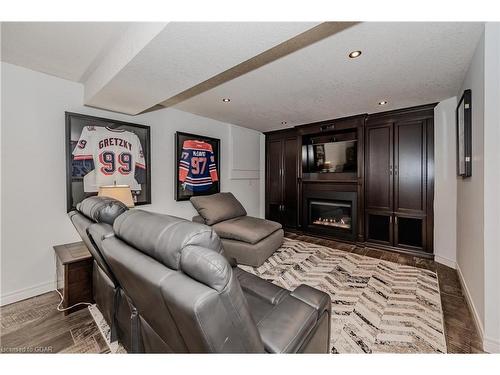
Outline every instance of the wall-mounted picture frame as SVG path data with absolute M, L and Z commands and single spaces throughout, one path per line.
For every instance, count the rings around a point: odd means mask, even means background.
M 67 196 L 67 211 L 75 210 L 77 204 L 87 197 L 98 194 L 99 187 L 113 185 L 129 185 L 135 205 L 151 204 L 151 197 L 150 126 L 143 125 L 69 112 L 65 112 L 66 140 L 66 174 Z
M 456 112 L 457 152 L 457 174 L 464 178 L 472 176 L 472 94 L 470 89 L 465 90 L 457 105 Z
M 176 132 L 175 135 L 175 188 L 175 200 L 180 201 L 189 200 L 190 197 L 194 196 L 215 194 L 220 192 L 220 140 L 215 138 L 180 132 Z

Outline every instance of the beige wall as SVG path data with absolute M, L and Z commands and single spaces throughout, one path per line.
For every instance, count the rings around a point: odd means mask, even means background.
M 472 300 L 480 325 L 484 324 L 484 185 L 484 33 L 479 42 L 462 86 L 458 95 L 459 99 L 465 89 L 472 89 L 472 177 L 464 179 L 458 176 L 457 183 L 457 262 L 459 271 L 462 275 L 468 293 Z
M 472 114 L 473 162 L 471 178 L 457 180 L 457 268 L 463 283 L 464 289 L 482 336 L 484 351 L 500 353 L 500 178 L 500 23 L 486 23 L 484 33 L 479 42 L 460 92 L 466 89 L 472 89 Z
M 485 271 L 484 278 L 485 288 L 484 345 L 485 349 L 491 352 L 500 352 L 500 195 L 500 103 L 500 23 L 487 23 L 485 29 L 485 94 L 484 131 L 484 198 L 485 202 L 484 221 L 484 267 Z
M 456 219 L 457 213 L 457 189 L 456 166 L 456 138 L 455 111 L 457 103 L 457 97 L 452 97 L 441 102 L 434 108 L 434 169 L 435 173 L 434 194 L 434 248 L 435 260 L 452 268 L 456 268 L 457 238 Z
M 52 245 L 77 241 L 79 237 L 66 214 L 65 167 L 65 143 L 64 110 L 142 124 L 151 125 L 151 164 L 152 204 L 140 208 L 190 219 L 196 212 L 189 201 L 179 202 L 174 201 L 174 132 L 182 131 L 215 137 L 221 139 L 221 191 L 232 191 L 252 216 L 260 216 L 260 182 L 254 179 L 231 179 L 231 159 L 230 145 L 239 135 L 258 145 L 261 133 L 246 129 L 243 136 L 238 132 L 231 132 L 236 126 L 172 109 L 165 109 L 136 116 L 129 116 L 95 109 L 83 106 L 83 85 L 1 62 L 2 123 L 1 164 L 2 189 L 1 194 L 1 272 L 0 305 L 9 303 L 54 289 L 55 275 L 55 260 Z M 258 167 L 259 151 L 257 147 L 251 158 Z M 248 152 L 240 157 L 248 157 Z

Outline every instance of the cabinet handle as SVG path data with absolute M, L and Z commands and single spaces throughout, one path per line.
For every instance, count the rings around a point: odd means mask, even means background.
M 395 221 L 395 225 L 398 225 L 398 218 L 396 215 L 394 219 Z
M 392 224 L 393 220 L 392 214 L 390 217 L 390 224 Z
M 397 175 L 398 173 L 398 166 L 395 166 L 394 169 L 394 175 Z
M 389 170 L 390 168 L 390 175 L 394 174 L 393 173 L 393 167 L 391 164 Z

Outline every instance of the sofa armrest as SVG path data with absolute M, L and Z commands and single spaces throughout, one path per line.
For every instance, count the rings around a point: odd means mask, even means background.
M 324 312 L 326 311 L 330 313 L 331 309 L 331 299 L 329 295 L 324 292 L 304 284 L 302 284 L 295 289 L 290 295 L 296 298 L 307 304 L 313 308 L 318 312 L 318 317 Z
M 317 325 L 318 321 L 318 314 L 317 310 L 306 303 L 288 294 L 279 304 L 275 305 L 273 309 L 256 325 L 258 329 L 267 352 L 274 353 L 297 353 L 310 337 Z
M 197 215 L 192 218 L 192 221 L 196 223 L 205 224 L 205 222 L 202 216 L 201 215 Z
M 252 295 L 270 304 L 274 305 L 278 304 L 281 300 L 289 294 L 289 291 L 256 276 L 237 267 L 233 269 L 233 270 L 244 292 Z

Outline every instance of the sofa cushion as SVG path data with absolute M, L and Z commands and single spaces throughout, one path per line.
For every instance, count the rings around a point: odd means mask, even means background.
M 171 269 L 177 270 L 182 268 L 182 264 L 181 256 L 184 250 L 190 246 L 198 246 L 203 248 L 212 250 L 218 253 L 223 253 L 222 245 L 220 240 L 213 229 L 207 226 L 171 216 L 145 211 L 139 209 L 135 209 L 126 212 L 117 218 L 114 223 L 113 228 L 116 236 L 133 247 L 155 259 Z M 195 259 L 194 255 L 188 259 Z
M 221 239 L 222 244 L 224 249 L 224 253 L 227 258 L 234 258 L 237 264 L 241 264 L 255 267 L 259 267 L 278 249 L 283 245 L 283 236 L 284 234 L 283 229 L 279 229 L 267 237 L 255 244 L 250 244 L 245 242 L 229 239 Z
M 112 198 L 108 197 L 91 196 L 78 203 L 76 209 L 81 213 L 95 222 L 102 223 L 106 223 L 112 225 L 117 217 L 128 210 L 127 206 L 121 202 Z
M 278 230 L 282 228 L 281 224 L 271 221 L 248 216 L 239 217 L 214 224 L 213 228 L 220 237 L 226 239 L 230 239 L 244 242 L 252 244 L 255 244 Z
M 247 215 L 246 211 L 239 201 L 236 199 L 232 193 L 227 192 L 225 193 L 219 193 L 211 195 L 191 197 L 190 200 L 194 207 L 203 218 L 206 225 L 212 225 L 227 220 Z

